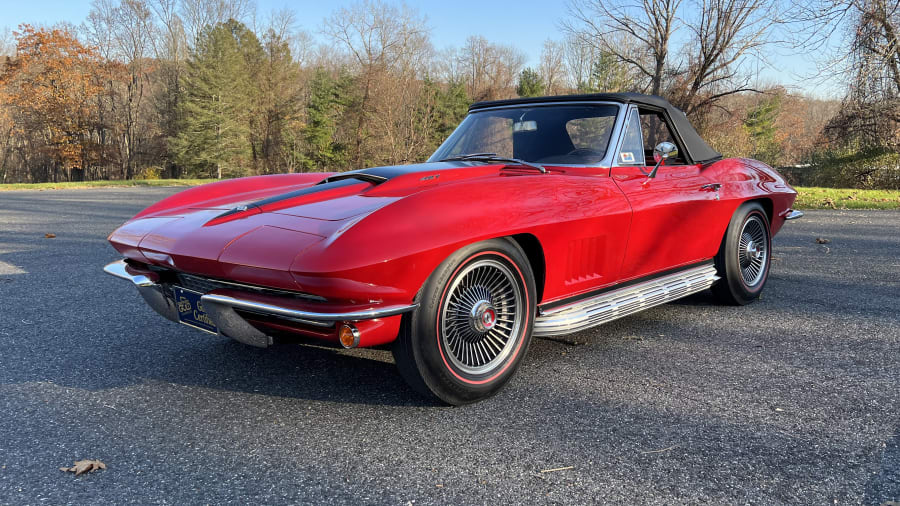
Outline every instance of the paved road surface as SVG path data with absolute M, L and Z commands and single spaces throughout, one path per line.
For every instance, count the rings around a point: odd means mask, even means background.
M 717 307 L 703 294 L 559 340 L 536 340 L 518 376 L 498 397 L 458 409 L 433 405 L 416 397 L 397 376 L 388 350 L 343 351 L 299 345 L 257 350 L 169 322 L 149 311 L 131 286 L 101 273 L 101 266 L 117 257 L 104 238 L 116 226 L 148 204 L 178 190 L 142 188 L 0 193 L 0 503 L 385 503 L 390 504 L 653 503 L 881 503 L 900 500 L 900 212 L 817 212 L 787 226 L 776 240 L 772 275 L 762 301 L 745 308 Z M 81 458 L 100 458 L 109 469 L 78 479 L 57 469 Z

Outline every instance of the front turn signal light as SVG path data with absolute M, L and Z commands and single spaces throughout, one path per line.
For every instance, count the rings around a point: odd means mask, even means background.
M 358 329 L 352 325 L 348 324 L 343 324 L 339 330 L 339 341 L 344 348 L 354 348 L 358 346 L 360 341 L 360 333 Z

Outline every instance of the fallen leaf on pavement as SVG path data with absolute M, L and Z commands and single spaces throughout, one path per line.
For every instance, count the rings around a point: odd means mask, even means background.
M 56 236 L 55 234 L 51 233 L 46 233 L 45 236 L 45 238 L 55 238 Z
M 68 468 L 66 467 L 61 467 L 60 470 L 64 472 L 74 472 L 76 476 L 80 475 L 84 473 L 89 473 L 99 469 L 106 469 L 107 467 L 104 463 L 98 460 L 82 460 L 78 461 L 75 461 L 73 467 Z

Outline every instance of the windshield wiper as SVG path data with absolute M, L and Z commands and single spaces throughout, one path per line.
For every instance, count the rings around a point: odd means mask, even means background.
M 496 153 L 473 153 L 469 154 L 459 155 L 443 159 L 438 161 L 444 162 L 447 161 L 489 161 L 507 162 L 522 165 L 536 169 L 543 173 L 547 172 L 546 168 L 536 163 L 530 162 L 515 158 L 510 158 L 498 156 Z

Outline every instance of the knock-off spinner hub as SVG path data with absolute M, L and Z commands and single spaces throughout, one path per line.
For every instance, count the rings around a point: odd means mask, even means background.
M 753 240 L 749 240 L 746 246 L 746 250 L 747 256 L 754 259 L 758 259 L 762 256 L 762 252 L 757 245 Z
M 481 300 L 474 305 L 470 313 L 470 324 L 473 329 L 480 333 L 485 333 L 492 329 L 496 323 L 496 312 L 491 303 L 485 300 Z

